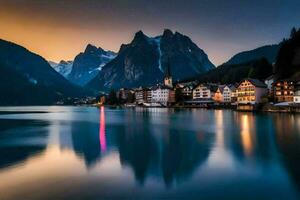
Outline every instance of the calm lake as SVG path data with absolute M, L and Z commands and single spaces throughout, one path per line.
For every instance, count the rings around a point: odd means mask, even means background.
M 156 108 L 117 109 L 86 107 L 0 107 L 0 200 L 17 199 L 40 199 L 44 200 L 77 199 L 201 199 L 300 199 L 300 115 L 286 114 L 245 113 L 226 110 L 209 110 L 201 109 L 179 110 Z

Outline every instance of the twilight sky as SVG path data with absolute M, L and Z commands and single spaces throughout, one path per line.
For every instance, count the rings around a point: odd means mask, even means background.
M 300 27 L 300 0 L 80 0 L 0 0 L 0 38 L 18 43 L 50 60 L 56 61 L 72 59 L 90 43 L 105 49 L 117 51 L 122 43 L 129 43 L 136 31 L 141 30 L 150 37 L 161 34 L 165 28 L 180 32 L 188 36 L 201 48 L 207 53 L 211 61 L 217 65 L 224 62 L 237 52 L 248 50 L 267 44 L 277 43 L 289 35 L 290 30 L 293 26 Z

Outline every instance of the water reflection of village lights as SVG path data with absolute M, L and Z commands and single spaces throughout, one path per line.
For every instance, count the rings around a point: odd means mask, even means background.
M 99 132 L 100 140 L 101 151 L 106 151 L 106 142 L 105 127 L 105 110 L 104 106 L 101 106 L 100 111 L 100 128 Z
M 242 115 L 241 132 L 241 134 L 242 144 L 246 154 L 249 155 L 251 154 L 253 146 L 251 138 L 250 128 L 249 119 L 248 115 L 244 114 L 246 115 Z
M 223 119 L 224 119 L 223 115 L 223 111 L 221 110 L 217 110 L 215 111 L 216 117 L 216 137 L 217 141 L 216 141 L 218 146 L 223 147 L 224 145 L 224 126 Z

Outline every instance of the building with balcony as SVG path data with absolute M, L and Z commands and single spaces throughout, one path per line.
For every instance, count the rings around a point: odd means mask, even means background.
M 175 97 L 175 92 L 172 88 L 165 86 L 164 86 L 159 85 L 155 86 L 150 89 L 151 103 L 159 103 L 166 106 L 172 104 L 173 102 L 174 104 L 176 100 Z
M 293 102 L 294 96 L 294 81 L 285 79 L 287 80 L 280 80 L 273 83 L 273 93 L 275 102 Z
M 187 83 L 180 83 L 176 85 L 176 89 L 179 89 L 180 90 L 182 95 L 185 100 L 191 100 L 193 97 L 193 89 L 195 84 L 193 82 L 189 82 Z
M 211 91 L 211 87 L 208 85 L 204 84 L 200 84 L 196 86 L 193 90 L 193 100 L 203 100 L 212 99 L 213 95 L 214 97 L 214 93 L 215 92 Z
M 235 86 L 231 85 L 219 85 L 215 93 L 214 94 L 213 98 L 215 102 L 220 103 L 231 103 L 233 99 L 233 97 L 236 95 L 236 90 Z M 233 94 L 234 92 L 234 96 L 233 96 L 232 92 Z
M 261 103 L 262 97 L 267 94 L 268 91 L 267 86 L 266 84 L 256 79 L 252 79 L 248 78 L 241 81 L 238 86 L 238 95 L 237 100 L 238 104 L 254 104 Z
M 238 87 L 237 89 L 238 85 L 230 85 L 231 95 L 231 103 L 236 103 L 237 102 L 238 94 Z
M 140 87 L 140 88 L 134 90 L 136 104 L 150 103 L 151 101 L 151 90 L 148 88 L 144 88 Z

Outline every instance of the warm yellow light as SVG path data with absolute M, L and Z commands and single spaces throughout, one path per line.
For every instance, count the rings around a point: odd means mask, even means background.
M 249 155 L 251 154 L 253 147 L 253 143 L 251 138 L 250 127 L 248 115 L 247 116 L 246 114 L 242 116 L 242 127 L 241 134 L 242 144 L 246 154 Z

